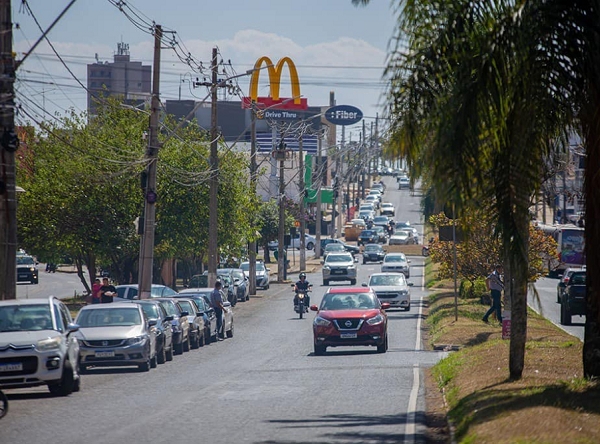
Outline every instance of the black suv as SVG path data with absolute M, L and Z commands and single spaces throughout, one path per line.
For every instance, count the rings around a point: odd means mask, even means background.
M 24 255 L 18 254 L 16 260 L 17 282 L 29 282 L 33 284 L 38 284 L 38 274 L 37 263 L 33 257 L 28 255 Z
M 361 232 L 358 237 L 357 243 L 360 247 L 360 245 L 365 245 L 371 243 L 378 243 L 379 241 L 379 236 L 377 232 L 373 230 L 368 229 L 361 231 Z
M 571 325 L 572 321 L 572 315 L 585 315 L 586 286 L 586 271 L 578 271 L 571 274 L 570 278 L 560 297 L 561 308 L 560 315 L 560 323 L 563 325 Z
M 386 253 L 385 252 L 381 245 L 373 243 L 374 244 L 368 244 L 364 247 L 362 255 L 363 261 L 362 263 L 365 264 L 368 262 L 382 262 L 384 259 Z

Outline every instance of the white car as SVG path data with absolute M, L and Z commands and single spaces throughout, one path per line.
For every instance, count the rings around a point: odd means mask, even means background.
M 410 278 L 410 260 L 407 260 L 405 255 L 402 253 L 388 253 L 384 258 L 381 268 L 381 272 L 399 272 L 404 274 L 407 279 Z
M 305 234 L 305 248 L 308 250 L 313 250 L 316 243 L 316 238 L 309 234 Z M 291 241 L 291 244 L 287 248 L 300 249 L 300 235 L 298 232 Z M 269 250 L 274 250 L 278 249 L 278 245 L 279 245 L 277 240 L 268 243 Z
M 58 396 L 65 396 L 80 390 L 80 378 L 78 370 L 79 344 L 74 334 L 80 327 L 73 322 L 67 306 L 55 297 L 48 298 L 7 300 L 0 301 L 0 388 L 22 388 L 47 385 L 51 393 Z
M 401 229 L 403 230 L 396 231 L 389 239 L 389 245 L 408 245 L 416 243 L 412 230 Z
M 395 216 L 395 208 L 393 204 L 391 203 L 382 203 L 380 207 L 380 214 L 382 215 L 391 216 Z
M 323 285 L 328 286 L 330 281 L 350 281 L 351 285 L 356 285 L 357 270 L 353 256 L 349 253 L 336 253 L 329 253 L 323 264 L 322 270 L 323 280 Z
M 389 272 L 391 273 L 375 273 L 370 276 L 368 283 L 363 283 L 363 287 L 369 287 L 373 289 L 381 303 L 385 302 L 389 303 L 391 307 L 403 308 L 406 312 L 410 310 L 410 291 L 409 287 L 413 285 L 411 282 L 407 282 L 403 273 Z
M 398 189 L 410 188 L 410 182 L 408 178 L 409 177 L 400 177 L 398 181 Z

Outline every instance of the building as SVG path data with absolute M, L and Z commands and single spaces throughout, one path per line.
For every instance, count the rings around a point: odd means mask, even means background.
M 96 56 L 96 63 L 87 65 L 87 86 L 88 90 L 87 109 L 89 114 L 93 116 L 102 97 L 116 96 L 120 97 L 122 102 L 134 106 L 139 106 L 148 101 L 151 95 L 151 66 L 137 62 L 131 61 L 128 44 L 122 42 L 117 44 L 117 52 L 114 56 L 113 62 L 100 62 Z

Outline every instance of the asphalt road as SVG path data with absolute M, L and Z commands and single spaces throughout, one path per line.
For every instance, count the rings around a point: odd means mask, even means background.
M 82 295 L 84 287 L 76 273 L 62 273 L 64 272 L 48 273 L 45 272 L 45 263 L 38 266 L 39 272 L 39 284 L 33 284 L 22 282 L 17 283 L 17 298 L 20 299 L 46 297 L 52 295 L 62 298 L 73 297 L 75 293 Z
M 389 311 L 389 351 L 378 355 L 375 348 L 364 347 L 328 349 L 326 356 L 314 356 L 312 348 L 312 312 L 301 321 L 293 311 L 293 295 L 288 285 L 273 284 L 269 291 L 261 291 L 248 302 L 238 304 L 235 309 L 235 337 L 186 353 L 146 374 L 127 369 L 99 370 L 82 376 L 82 391 L 65 398 L 51 397 L 45 388 L 8 391 L 11 411 L 0 423 L 0 443 L 128 443 L 190 441 L 209 443 L 369 443 L 424 442 L 424 411 L 423 370 L 438 361 L 444 353 L 422 350 L 420 330 L 422 300 L 423 258 L 413 256 L 411 266 L 412 295 L 411 311 Z M 412 197 L 408 191 L 392 191 L 391 185 L 385 198 L 398 206 L 397 220 L 417 220 L 418 197 Z M 319 303 L 325 290 L 320 273 L 314 273 L 307 276 L 313 284 L 312 303 Z M 378 264 L 359 265 L 358 283 L 365 281 L 369 274 L 380 269 Z

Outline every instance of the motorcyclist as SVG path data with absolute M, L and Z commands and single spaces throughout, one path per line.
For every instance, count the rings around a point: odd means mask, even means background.
M 298 296 L 297 296 L 300 291 L 306 292 L 305 295 L 305 307 L 308 307 L 310 304 L 310 298 L 307 291 L 313 286 L 307 281 L 306 277 L 307 277 L 305 272 L 301 272 L 299 276 L 299 280 L 295 283 L 294 290 L 295 294 L 294 299 L 294 306 L 298 305 Z

